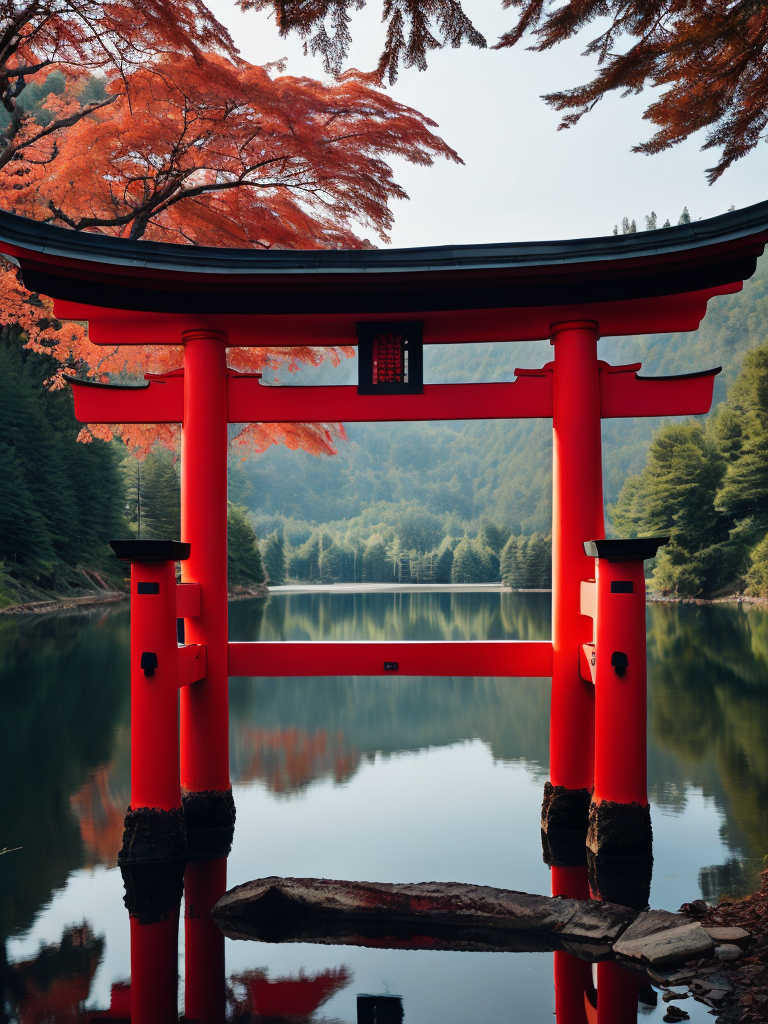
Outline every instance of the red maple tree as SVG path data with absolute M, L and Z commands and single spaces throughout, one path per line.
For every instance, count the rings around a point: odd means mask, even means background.
M 137 18 L 134 3 L 81 4 L 72 18 L 64 1 L 45 6 L 38 24 L 29 4 L 24 5 L 26 21 L 16 23 L 16 41 L 0 59 L 0 84 L 12 98 L 6 148 L 14 152 L 0 167 L 0 206 L 21 215 L 72 228 L 129 237 L 197 244 L 272 248 L 362 248 L 372 244 L 358 233 L 362 226 L 385 240 L 392 221 L 391 201 L 408 197 L 392 175 L 392 156 L 428 167 L 438 155 L 458 162 L 458 155 L 432 131 L 435 123 L 353 74 L 332 85 L 284 75 L 279 65 L 256 67 L 239 58 L 229 37 L 199 0 L 170 4 L 162 0 L 146 0 Z M 0 275 L 0 317 L 22 327 L 28 347 L 54 355 L 62 371 L 103 380 L 172 368 L 180 363 L 179 349 L 105 349 L 90 345 L 84 324 L 55 322 L 46 298 L 27 294 L 10 270 Z M 236 441 L 244 453 L 275 443 L 333 453 L 339 426 L 258 424 L 246 427 Z M 348 350 L 253 348 L 231 353 L 230 364 L 240 370 L 289 369 L 352 353 Z M 30 76 L 45 79 L 52 69 L 64 71 L 65 91 L 49 93 L 36 113 L 24 111 L 19 102 Z M 173 428 L 132 426 L 116 431 L 140 455 L 157 442 L 175 444 Z M 83 81 L 96 70 L 106 81 L 104 101 L 82 104 Z M 82 431 L 82 440 L 113 437 L 113 429 L 102 427 Z M 60 374 L 49 385 L 64 386 Z

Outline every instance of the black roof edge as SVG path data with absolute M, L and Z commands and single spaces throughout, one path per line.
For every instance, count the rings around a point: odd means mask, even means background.
M 109 382 L 101 382 L 81 379 L 67 374 L 62 374 L 63 379 L 70 385 L 112 390 L 142 390 L 148 388 L 151 382 L 136 384 L 117 384 Z
M 0 253 L 3 241 L 33 252 L 74 260 L 184 273 L 271 274 L 388 273 L 565 264 L 632 259 L 679 253 L 768 234 L 768 200 L 746 208 L 688 224 L 625 235 L 610 235 L 583 239 L 356 250 L 262 250 L 196 246 L 126 239 L 57 227 L 0 211 Z

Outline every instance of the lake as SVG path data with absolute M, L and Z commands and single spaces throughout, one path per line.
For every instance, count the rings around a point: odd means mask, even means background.
M 231 770 L 238 817 L 227 867 L 227 886 L 270 874 L 389 881 L 461 880 L 548 895 L 551 875 L 542 857 L 538 810 L 548 770 L 549 681 L 476 678 L 341 678 L 231 680 Z M 130 786 L 128 659 L 128 606 L 88 613 L 0 618 L 3 788 L 0 824 L 0 921 L 4 942 L 5 1020 L 24 1022 L 87 1020 L 120 1018 L 129 978 L 129 921 L 116 861 Z M 754 607 L 651 604 L 648 609 L 649 681 L 649 785 L 655 839 L 650 906 L 675 910 L 684 901 L 753 891 L 768 843 L 768 611 Z M 453 1024 L 551 1021 L 554 1013 L 553 954 L 393 950 L 226 940 L 229 1018 L 246 1021 L 354 1022 L 372 1019 L 358 995 L 400 996 L 406 1022 Z M 283 593 L 230 605 L 231 640 L 382 639 L 546 639 L 549 635 L 549 594 L 445 593 Z M 666 1007 L 639 1002 L 640 1018 L 660 1022 Z M 685 1000 L 693 1021 L 712 1021 L 705 1006 Z M 179 943 L 179 1007 L 184 1005 L 183 927 Z

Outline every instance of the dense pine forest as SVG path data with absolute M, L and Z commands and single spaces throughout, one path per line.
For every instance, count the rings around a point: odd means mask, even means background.
M 277 447 L 244 462 L 233 459 L 230 466 L 230 583 L 241 590 L 268 581 L 433 583 L 503 581 L 518 589 L 538 589 L 550 586 L 551 430 L 549 421 L 511 421 L 350 425 L 335 457 L 321 457 Z M 708 596 L 739 591 L 768 596 L 768 257 L 740 294 L 714 299 L 701 329 L 693 334 L 601 339 L 600 355 L 614 364 L 642 360 L 645 373 L 669 374 L 722 365 L 712 414 L 692 421 L 610 420 L 603 422 L 606 500 L 610 531 L 615 534 L 669 533 L 674 540 L 652 567 L 654 589 L 682 596 Z M 179 465 L 174 454 L 159 448 L 139 464 L 119 443 L 78 443 L 69 392 L 46 392 L 43 383 L 54 367 L 45 357 L 24 351 L 17 331 L 5 328 L 0 349 L 6 393 L 0 412 L 0 604 L 117 583 L 123 577 L 106 544 L 113 536 L 179 536 Z M 553 356 L 548 342 L 425 347 L 425 379 L 429 382 L 513 380 L 515 367 L 541 365 Z M 357 367 L 353 357 L 336 368 L 326 364 L 280 378 L 284 384 L 354 383 Z
M 107 540 L 125 533 L 124 491 L 118 451 L 105 444 L 79 444 L 76 440 L 80 428 L 73 416 L 71 395 L 64 391 L 50 393 L 42 383 L 56 368 L 51 359 L 23 350 L 18 331 L 6 327 L 0 334 L 0 375 L 3 381 L 3 398 L 0 404 L 0 607 L 52 594 L 65 595 L 114 586 L 116 576 L 123 577 L 111 559 Z

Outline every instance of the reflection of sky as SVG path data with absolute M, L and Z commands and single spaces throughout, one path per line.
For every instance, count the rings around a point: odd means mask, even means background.
M 228 875 L 228 886 L 269 874 L 375 880 L 458 880 L 541 893 L 549 892 L 549 873 L 541 858 L 538 822 L 542 787 L 540 772 L 519 763 L 494 760 L 485 743 L 474 741 L 365 761 L 352 779 L 340 786 L 325 777 L 289 799 L 275 797 L 261 782 L 235 788 L 238 821 Z M 553 1009 L 551 956 L 543 954 L 468 954 L 366 950 L 354 948 L 227 942 L 227 973 L 263 966 L 272 978 L 295 973 L 302 967 L 309 973 L 347 964 L 355 974 L 353 982 L 322 1008 L 319 1016 L 355 1021 L 355 993 L 388 991 L 405 996 L 406 1018 L 425 1024 L 465 1024 L 470 1020 L 497 1022 L 550 1020 Z M 110 984 L 128 975 L 128 923 L 119 871 L 76 871 L 24 937 L 8 941 L 11 960 L 35 955 L 40 942 L 58 941 L 64 927 L 86 919 L 106 940 L 105 958 L 94 981 L 89 1003 L 103 1007 L 109 1004 Z M 700 867 L 725 861 L 729 852 L 718 836 L 723 819 L 713 802 L 691 788 L 680 816 L 653 808 L 655 866 L 651 905 L 672 909 L 699 895 L 697 878 Z M 693 1020 L 710 1020 L 700 1005 L 685 1001 Z M 180 970 L 183 975 L 183 927 L 180 931 Z M 642 1019 L 661 1019 L 662 1010 Z

